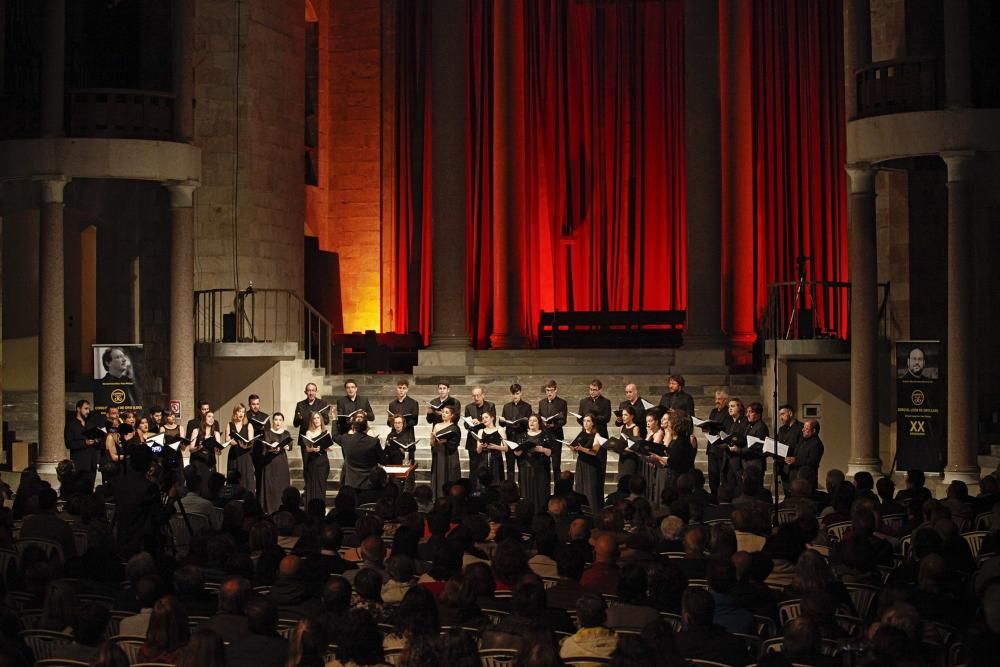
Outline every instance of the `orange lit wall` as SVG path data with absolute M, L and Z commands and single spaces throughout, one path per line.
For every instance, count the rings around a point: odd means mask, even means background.
M 358 0 L 350 1 L 312 0 L 307 6 L 307 20 L 311 10 L 319 22 L 319 126 L 318 187 L 306 187 L 306 209 L 305 234 L 318 237 L 321 250 L 338 253 L 339 258 L 344 331 L 380 330 L 381 308 L 380 282 L 381 244 L 380 134 L 381 114 L 381 13 L 379 0 Z

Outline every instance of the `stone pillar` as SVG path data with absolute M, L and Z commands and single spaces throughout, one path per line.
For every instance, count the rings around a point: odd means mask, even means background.
M 523 257 L 524 189 L 523 180 L 525 171 L 524 150 L 523 38 L 523 4 L 516 0 L 495 0 L 493 8 L 493 179 L 493 227 L 492 234 L 493 262 L 493 331 L 490 344 L 496 349 L 522 348 L 524 341 L 524 319 L 522 310 L 521 287 L 523 283 Z
M 975 332 L 973 322 L 973 279 L 974 275 L 973 254 L 971 181 L 975 154 L 971 150 L 940 154 L 947 166 L 948 211 L 947 222 L 947 255 L 948 323 L 946 357 L 948 390 L 947 411 L 947 464 L 943 478 L 946 484 L 956 480 L 972 483 L 979 483 L 977 425 L 977 381 L 974 350 Z
M 190 418 L 194 413 L 195 370 L 194 366 L 195 342 L 194 319 L 194 252 L 193 194 L 198 184 L 190 183 L 167 183 L 166 187 L 170 197 L 171 224 L 170 285 L 170 299 L 169 398 L 181 401 L 184 419 Z
M 45 27 L 41 97 L 42 101 L 41 118 L 41 132 L 43 137 L 55 137 L 63 135 L 65 98 L 64 81 L 65 55 L 65 0 L 46 0 L 44 17 Z
M 968 0 L 947 0 L 942 3 L 943 13 L 944 49 L 944 64 L 946 103 L 948 108 L 963 108 L 971 106 L 971 66 L 969 13 Z
M 192 0 L 172 0 L 171 5 L 172 37 L 172 72 L 174 100 L 173 111 L 173 123 L 174 141 L 191 142 L 193 135 L 194 57 L 193 24 L 194 16 Z
M 721 173 L 718 3 L 701 0 L 685 0 L 684 12 L 685 68 L 685 144 L 688 257 L 701 259 L 688 262 L 687 323 L 684 338 L 685 345 L 700 346 L 715 346 L 725 344 L 722 328 L 722 286 L 719 265 L 723 258 L 712 255 L 708 249 L 721 247 Z
M 752 266 L 754 252 L 753 221 L 753 206 L 752 49 L 752 5 L 744 0 L 719 0 L 719 31 L 721 112 L 722 234 L 724 253 L 722 271 L 726 279 L 724 304 L 727 315 L 726 327 L 736 359 L 749 362 L 749 351 L 755 339 L 754 286 Z
M 431 31 L 432 111 L 432 214 L 433 218 L 432 247 L 432 329 L 430 345 L 434 349 L 464 351 L 470 347 L 466 323 L 466 213 L 465 154 L 466 68 L 467 54 L 465 50 L 466 6 L 464 0 L 436 0 L 433 6 Z
M 878 310 L 876 221 L 875 204 L 875 170 L 867 163 L 855 163 L 847 166 L 850 184 L 848 230 L 849 244 L 850 297 L 851 451 L 847 475 L 866 470 L 875 474 L 881 473 L 878 433 Z
M 38 463 L 39 471 L 54 475 L 56 464 L 66 456 L 64 436 L 65 382 L 65 294 L 64 271 L 64 189 L 69 180 L 61 175 L 40 180 L 39 277 L 39 344 L 38 383 L 39 405 L 51 406 L 49 413 L 39 410 L 39 446 Z
M 844 48 L 844 72 L 846 120 L 853 120 L 857 115 L 857 93 L 855 69 L 863 65 L 871 63 L 872 54 L 871 39 L 870 0 L 844 0 L 843 8 L 844 18 L 843 28 Z

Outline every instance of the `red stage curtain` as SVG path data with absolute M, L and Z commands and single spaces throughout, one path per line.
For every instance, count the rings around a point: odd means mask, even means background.
M 393 299 L 395 331 L 399 333 L 420 332 L 426 344 L 429 340 L 431 324 L 431 230 L 431 169 L 430 96 L 429 7 L 425 0 L 397 2 L 396 83 L 396 164 L 395 221 L 397 240 L 395 261 L 397 269 Z
M 529 219 L 523 222 L 528 240 L 522 293 L 529 339 L 535 338 L 540 310 L 654 310 L 686 307 L 686 267 L 683 145 L 683 3 L 679 0 L 660 2 L 582 3 L 542 0 L 524 3 L 526 71 L 522 73 L 526 90 L 526 188 Z M 469 143 L 467 173 L 469 188 L 467 299 L 470 334 L 476 347 L 486 347 L 492 326 L 491 205 L 492 3 L 470 2 L 469 55 Z
M 767 304 L 766 284 L 796 280 L 796 257 L 812 257 L 805 272 L 809 280 L 847 281 L 845 131 L 841 0 L 755 0 L 753 7 L 753 73 L 755 232 L 756 248 L 745 249 L 741 261 L 754 262 L 755 311 L 759 316 Z M 847 337 L 847 297 L 843 291 L 832 299 L 817 289 L 816 327 Z

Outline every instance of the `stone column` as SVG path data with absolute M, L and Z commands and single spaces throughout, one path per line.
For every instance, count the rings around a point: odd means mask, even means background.
M 875 170 L 867 163 L 855 163 L 847 166 L 850 184 L 848 229 L 849 245 L 850 294 L 851 452 L 847 474 L 866 471 L 876 474 L 881 472 L 878 432 L 878 310 L 876 217 L 875 208 Z
M 687 324 L 684 336 L 684 345 L 715 346 L 725 343 L 722 331 L 722 286 L 719 265 L 723 259 L 720 255 L 713 255 L 710 249 L 721 248 L 721 173 L 719 51 L 719 3 L 700 0 L 685 0 L 684 11 L 685 69 L 685 144 L 688 257 L 701 259 L 688 262 Z
M 968 0 L 948 0 L 942 3 L 943 13 L 945 90 L 947 108 L 962 108 L 971 106 L 971 66 L 969 13 Z
M 174 141 L 189 142 L 193 139 L 194 56 L 193 37 L 193 24 L 194 16 L 192 0 L 172 0 L 171 5 L 172 37 L 172 72 L 174 100 L 173 111 L 173 121 Z
M 54 137 L 63 135 L 65 98 L 64 81 L 65 53 L 65 0 L 46 0 L 44 16 L 45 27 L 41 98 L 41 131 L 43 137 Z
M 193 195 L 197 183 L 166 183 L 170 199 L 171 223 L 171 252 L 170 299 L 169 398 L 181 401 L 185 419 L 194 414 L 195 371 L 194 366 L 195 342 L 194 319 L 194 251 Z
M 39 273 L 39 323 L 38 404 L 52 407 L 50 413 L 39 413 L 39 448 L 38 463 L 39 471 L 54 475 L 56 464 L 66 456 L 64 436 L 65 382 L 65 294 L 64 271 L 64 190 L 69 178 L 54 175 L 40 180 Z
M 948 211 L 947 222 L 948 239 L 947 250 L 948 327 L 946 357 L 948 390 L 947 411 L 947 464 L 944 477 L 945 484 L 955 480 L 978 484 L 979 479 L 977 425 L 977 381 L 974 350 L 975 332 L 973 322 L 973 254 L 971 182 L 975 154 L 971 151 L 941 153 L 947 167 Z
M 466 323 L 466 208 L 465 157 L 466 68 L 467 54 L 465 50 L 466 6 L 464 0 L 436 0 L 433 5 L 431 34 L 432 122 L 432 214 L 433 218 L 432 283 L 433 295 L 431 347 L 440 350 L 464 351 L 470 347 Z
M 863 65 L 871 63 L 872 54 L 871 48 L 870 0 L 844 0 L 843 8 L 844 18 L 843 29 L 844 37 L 844 72 L 846 120 L 853 120 L 857 115 L 857 93 L 855 69 Z
M 523 253 L 521 229 L 524 221 L 524 155 L 523 34 L 522 4 L 516 0 L 495 0 L 493 7 L 493 180 L 493 228 L 492 232 L 493 262 L 493 331 L 490 344 L 496 349 L 522 348 L 524 341 L 524 319 L 522 311 L 521 287 L 523 279 L 522 257 Z
M 722 263 L 722 271 L 726 279 L 724 300 L 727 317 L 726 325 L 733 351 L 738 359 L 749 361 L 749 351 L 756 337 L 754 330 L 754 287 L 752 267 L 754 248 L 753 225 L 753 204 L 752 51 L 752 5 L 744 0 L 719 0 L 719 31 L 721 111 L 722 235 L 722 242 L 725 253 Z

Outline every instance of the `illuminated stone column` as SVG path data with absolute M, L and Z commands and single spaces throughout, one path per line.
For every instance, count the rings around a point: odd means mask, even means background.
M 56 464 L 67 456 L 64 438 L 65 378 L 65 304 L 64 261 L 64 191 L 69 179 L 61 175 L 40 180 L 39 275 L 39 333 L 38 366 L 39 444 L 38 471 L 54 476 Z M 46 413 L 40 406 L 51 406 L 52 410 Z
M 878 475 L 881 471 L 878 434 L 878 309 L 876 218 L 875 205 L 875 170 L 867 163 L 856 163 L 847 166 L 850 185 L 848 220 L 850 295 L 850 335 L 851 355 L 850 359 L 851 411 L 851 454 L 848 464 L 848 476 L 864 470 Z
M 971 150 L 940 154 L 947 166 L 948 209 L 947 218 L 947 287 L 948 293 L 946 362 L 948 390 L 947 413 L 947 463 L 944 476 L 945 484 L 956 480 L 978 485 L 979 479 L 977 425 L 977 380 L 975 367 L 973 309 L 973 280 L 974 268 L 971 211 L 971 191 L 972 171 L 975 155 Z
M 182 409 L 188 417 L 194 414 L 195 370 L 194 366 L 195 342 L 194 319 L 194 243 L 193 194 L 198 185 L 193 183 L 169 183 L 164 185 L 169 193 L 171 220 L 170 288 L 169 398 L 181 401 Z

